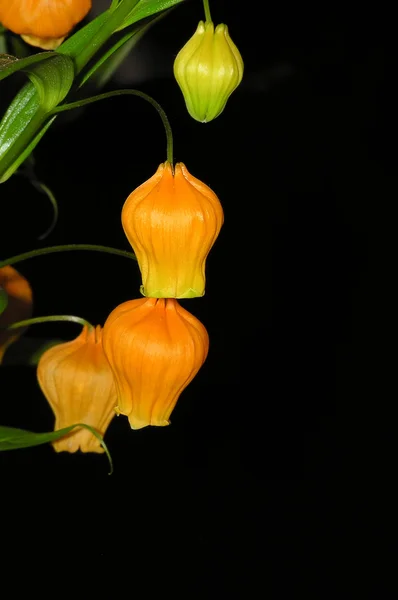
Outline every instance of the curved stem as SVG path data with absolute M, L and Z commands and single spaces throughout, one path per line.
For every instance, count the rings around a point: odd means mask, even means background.
M 50 322 L 66 321 L 80 324 L 83 326 L 87 326 L 90 330 L 94 326 L 88 321 L 80 317 L 71 315 L 52 315 L 50 316 L 36 317 L 16 322 L 8 326 L 6 329 L 15 329 L 26 326 L 36 324 Z
M 133 253 L 109 247 L 99 245 L 83 244 L 71 244 L 69 245 L 63 245 L 55 246 L 29 251 L 4 260 L 0 262 L 0 268 L 9 265 L 15 264 L 24 260 L 34 257 L 47 254 L 66 251 L 87 250 L 104 252 L 136 260 L 135 256 Z
M 203 0 L 203 4 L 204 8 L 206 22 L 210 22 L 212 21 L 211 16 L 209 4 L 209 0 Z
M 57 223 L 59 214 L 57 200 L 49 187 L 37 179 L 34 168 L 34 163 L 31 155 L 25 160 L 25 161 L 20 169 L 15 172 L 15 174 L 26 178 L 38 192 L 47 196 L 53 208 L 53 217 L 50 225 L 45 232 L 38 237 L 39 240 L 44 240 L 54 229 Z
M 40 192 L 46 195 L 50 202 L 53 209 L 53 216 L 52 221 L 46 231 L 37 238 L 40 240 L 44 240 L 54 229 L 57 223 L 59 214 L 57 201 L 54 195 L 50 189 L 47 185 L 37 180 L 32 180 L 31 182 L 34 188 Z
M 173 166 L 173 139 L 171 126 L 167 116 L 161 105 L 150 96 L 138 90 L 125 89 L 123 90 L 117 90 L 100 94 L 89 98 L 58 106 L 53 109 L 50 114 L 56 114 L 65 111 L 84 106 L 92 103 L 101 100 L 116 96 L 125 95 L 132 95 L 140 97 L 150 103 L 157 111 L 162 120 L 165 129 L 167 141 L 167 161 Z

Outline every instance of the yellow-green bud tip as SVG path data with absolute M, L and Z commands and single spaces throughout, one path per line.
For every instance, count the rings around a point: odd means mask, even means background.
M 243 76 L 244 64 L 239 51 L 229 36 L 227 24 L 219 24 L 214 30 L 214 24 L 210 21 L 206 22 L 200 21 L 195 33 L 177 55 L 174 64 L 174 75 L 183 94 L 189 114 L 196 120 L 202 122 L 208 122 L 219 116 L 224 109 L 228 98 L 241 82 Z

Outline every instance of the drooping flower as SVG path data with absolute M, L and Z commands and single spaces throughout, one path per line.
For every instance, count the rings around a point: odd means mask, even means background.
M 38 364 L 37 373 L 38 382 L 55 415 L 55 431 L 79 423 L 83 423 L 91 426 L 103 436 L 112 419 L 115 415 L 115 408 L 117 397 L 113 375 L 102 349 L 102 330 L 100 326 L 90 329 L 86 326 L 75 340 L 54 346 L 42 354 Z M 66 451 L 72 453 L 78 451 L 100 453 L 104 452 L 98 439 L 86 428 L 75 428 L 72 432 L 52 443 L 57 452 Z
M 85 17 L 91 8 L 92 0 L 0 0 L 0 22 L 7 28 L 13 32 L 20 35 L 28 44 L 48 50 L 56 49 L 77 23 Z
M 223 221 L 223 209 L 217 196 L 209 187 L 191 175 L 183 163 L 177 163 L 174 170 L 168 161 L 160 165 L 154 175 L 130 194 L 122 208 L 122 224 L 126 235 L 136 255 L 141 273 L 142 279 L 141 293 L 147 297 L 162 298 L 191 298 L 203 296 L 205 292 L 205 267 L 206 259 L 220 231 Z
M 219 24 L 215 29 L 212 21 L 200 21 L 195 33 L 180 51 L 177 56 L 174 63 L 174 74 L 177 82 L 183 94 L 189 114 L 196 120 L 203 122 L 209 122 L 221 114 L 225 107 L 227 100 L 240 83 L 243 76 L 244 64 L 238 49 L 230 38 L 227 25 Z
M 139 429 L 150 425 L 165 426 L 169 424 L 169 417 L 180 395 L 195 376 L 207 357 L 209 342 L 207 331 L 200 321 L 186 310 L 174 299 L 151 299 L 131 300 L 119 305 L 109 316 L 104 326 L 103 337 L 104 351 L 113 371 L 117 389 L 118 401 L 117 410 L 120 414 L 127 415 L 132 429 Z
M 27 279 L 10 265 L 0 268 L 0 286 L 6 291 L 8 298 L 8 303 L 4 311 L 0 315 L 0 365 L 6 349 L 21 336 L 27 327 L 23 327 L 16 329 L 4 329 L 14 323 L 30 318 L 33 310 L 32 297 L 32 291 Z

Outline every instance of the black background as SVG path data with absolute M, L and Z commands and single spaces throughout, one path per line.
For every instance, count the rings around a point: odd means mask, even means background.
M 115 569 L 133 594 L 135 581 L 185 587 L 186 597 L 210 597 L 233 586 L 240 598 L 253 597 L 252 587 L 260 574 L 262 592 L 277 598 L 311 592 L 322 598 L 331 596 L 330 557 L 325 540 L 331 539 L 333 483 L 340 459 L 336 419 L 338 401 L 343 421 L 380 391 L 381 380 L 371 353 L 378 345 L 385 317 L 377 304 L 384 281 L 378 258 L 389 255 L 390 236 L 382 233 L 382 201 L 390 194 L 391 166 L 383 152 L 384 112 L 380 110 L 386 67 L 382 34 L 370 17 L 343 15 L 338 8 L 267 6 L 261 19 L 237 3 L 219 1 L 212 4 L 213 21 L 225 22 L 246 63 L 243 83 L 231 97 L 223 114 L 209 125 L 191 120 L 172 74 L 173 59 L 203 16 L 200 2 L 187 2 L 154 27 L 136 51 L 150 71 L 135 85 L 162 103 L 174 131 L 175 158 L 218 193 L 225 212 L 225 224 L 208 260 L 206 296 L 181 303 L 204 323 L 212 340 L 208 361 L 177 403 L 170 427 L 130 431 L 124 416 L 113 421 L 105 438 L 114 459 L 115 473 L 109 477 L 104 456 L 55 454 L 49 446 L 0 454 L 0 469 L 18 509 L 18 526 L 24 534 L 48 538 L 42 547 Z M 137 98 L 119 97 L 94 105 L 70 118 L 59 119 L 35 151 L 38 176 L 55 192 L 61 212 L 57 228 L 44 243 L 36 242 L 52 215 L 45 199 L 16 177 L 2 185 L 2 217 L 9 239 L 1 255 L 10 255 L 41 246 L 71 243 L 94 243 L 129 249 L 120 224 L 120 211 L 125 198 L 165 160 L 165 141 L 161 123 L 153 109 Z M 102 324 L 115 305 L 139 295 L 139 274 L 135 263 L 114 256 L 83 252 L 52 255 L 23 262 L 17 267 L 31 282 L 35 296 L 35 315 L 70 313 Z M 34 368 L 5 366 L 2 370 L 0 423 L 43 432 L 52 428 L 52 415 L 36 384 Z M 32 326 L 27 335 L 73 337 L 78 328 L 71 324 Z M 124 86 L 117 79 L 107 89 Z

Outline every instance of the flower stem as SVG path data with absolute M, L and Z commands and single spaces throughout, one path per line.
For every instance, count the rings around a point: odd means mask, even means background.
M 88 321 L 80 317 L 71 315 L 53 315 L 49 316 L 37 317 L 20 321 L 13 323 L 6 328 L 9 329 L 15 329 L 26 326 L 36 324 L 50 322 L 66 321 L 81 324 L 82 326 L 86 326 L 90 329 L 93 329 L 93 325 Z
M 205 13 L 206 22 L 210 22 L 212 21 L 211 16 L 209 4 L 209 0 L 203 0 L 204 11 Z
M 136 260 L 135 256 L 133 253 L 105 246 L 86 244 L 72 244 L 68 245 L 62 245 L 33 250 L 28 252 L 23 253 L 2 261 L 0 261 L 0 268 L 9 265 L 15 264 L 24 260 L 34 257 L 47 254 L 66 251 L 85 250 L 99 251 L 117 255 Z
M 94 102 L 116 96 L 125 95 L 132 95 L 140 97 L 150 103 L 157 111 L 162 120 L 165 129 L 167 141 L 167 161 L 173 166 L 173 138 L 171 126 L 167 116 L 161 105 L 150 96 L 138 90 L 128 89 L 124 89 L 104 93 L 88 98 L 58 106 L 51 111 L 52 115 L 68 110 L 81 107 Z
M 34 168 L 34 163 L 32 159 L 32 155 L 29 155 L 20 168 L 15 173 L 15 174 L 26 178 L 38 192 L 46 195 L 52 205 L 53 211 L 53 217 L 50 225 L 45 232 L 38 237 L 39 240 L 43 240 L 52 232 L 56 225 L 58 220 L 58 213 L 59 215 L 57 200 L 49 187 L 37 179 Z

